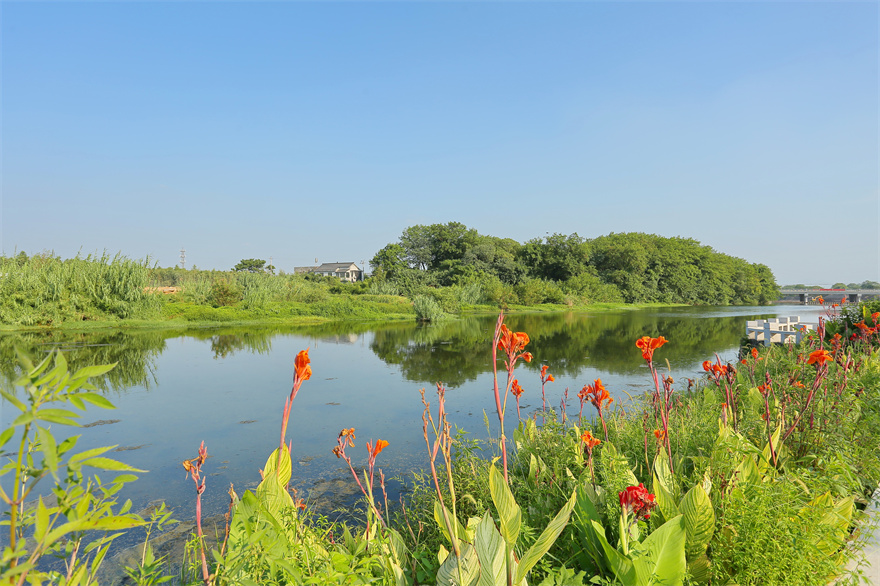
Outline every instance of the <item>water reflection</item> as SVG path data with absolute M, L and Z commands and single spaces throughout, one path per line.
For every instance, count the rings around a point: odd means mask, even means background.
M 13 381 L 23 374 L 16 356 L 16 347 L 36 360 L 42 360 L 48 352 L 58 348 L 63 351 L 72 371 L 86 366 L 117 363 L 116 367 L 104 376 L 92 381 L 99 390 L 119 392 L 134 387 L 150 388 L 156 385 L 157 359 L 166 349 L 167 332 L 157 331 L 130 332 L 112 331 L 78 333 L 52 331 L 10 333 L 0 335 L 0 384 L 7 389 L 11 388 Z
M 441 380 L 452 388 L 459 387 L 490 371 L 490 349 L 487 343 L 491 338 L 496 318 L 491 315 L 446 320 L 437 324 L 344 322 L 304 326 L 234 327 L 134 332 L 98 332 L 72 333 L 56 331 L 0 334 L 0 380 L 6 389 L 21 374 L 15 355 L 16 346 L 37 358 L 54 348 L 61 348 L 73 368 L 97 364 L 118 363 L 117 367 L 96 383 L 101 390 L 118 392 L 131 387 L 151 388 L 157 384 L 156 360 L 167 348 L 167 339 L 182 337 L 208 342 L 215 360 L 227 359 L 242 351 L 263 355 L 271 355 L 273 338 L 288 333 L 335 344 L 353 344 L 369 332 L 369 349 L 387 365 L 398 367 L 404 379 L 425 385 Z M 508 315 L 506 321 L 511 330 L 528 332 L 532 340 L 528 348 L 536 357 L 534 363 L 522 367 L 537 372 L 542 364 L 549 364 L 555 374 L 575 377 L 586 368 L 622 375 L 639 373 L 644 365 L 639 353 L 633 350 L 635 340 L 642 336 L 665 336 L 670 342 L 664 349 L 663 357 L 674 367 L 683 367 L 707 358 L 717 351 L 737 347 L 742 336 L 745 318 L 767 317 L 779 313 L 772 310 L 759 313 L 713 308 L 682 308 L 657 311 L 633 311 L 601 314 L 565 313 Z
M 575 377 L 587 367 L 605 372 L 623 375 L 639 373 L 644 365 L 640 353 L 634 350 L 635 340 L 642 336 L 665 336 L 671 343 L 664 348 L 663 357 L 674 367 L 684 367 L 707 358 L 715 352 L 737 347 L 744 332 L 744 317 L 739 315 L 717 316 L 707 320 L 704 310 L 689 308 L 685 310 L 662 312 L 638 311 L 592 315 L 580 313 L 554 314 L 523 314 L 507 316 L 506 322 L 511 329 L 529 333 L 531 340 L 528 349 L 537 357 L 531 364 L 523 367 L 538 372 L 542 363 L 551 365 L 552 372 Z M 491 339 L 495 317 L 474 317 L 418 327 L 401 325 L 376 331 L 370 346 L 377 356 L 388 364 L 398 365 L 406 379 L 416 382 L 443 380 L 450 387 L 460 386 L 491 370 L 490 350 L 486 341 Z
M 225 487 L 232 483 L 241 491 L 259 480 L 258 469 L 277 444 L 281 409 L 290 388 L 293 356 L 309 345 L 314 375 L 297 398 L 290 426 L 297 489 L 331 492 L 348 473 L 330 453 L 340 428 L 355 427 L 363 440 L 381 438 L 391 442 L 381 462 L 388 478 L 425 465 L 418 389 L 442 380 L 451 389 L 447 396 L 452 424 L 484 438 L 483 413 L 492 414 L 490 343 L 496 316 L 478 316 L 421 326 L 411 322 L 369 323 L 335 323 L 305 326 L 227 327 L 135 332 L 49 332 L 0 334 L 0 383 L 7 385 L 19 375 L 14 348 L 19 347 L 38 359 L 57 346 L 65 351 L 72 368 L 117 362 L 118 366 L 96 384 L 101 390 L 114 393 L 115 412 L 92 409 L 82 417 L 85 428 L 56 431 L 81 434 L 80 449 L 117 444 L 129 464 L 149 471 L 125 493 L 138 507 L 158 498 L 187 511 L 193 485 L 182 482 L 180 464 L 204 439 L 211 455 L 211 480 L 203 502 L 209 514 L 222 513 L 227 505 Z M 509 328 L 529 333 L 535 361 L 518 366 L 525 389 L 523 415 L 541 406 L 538 370 L 547 363 L 558 380 L 547 388 L 550 403 L 557 406 L 566 386 L 573 392 L 600 375 L 612 394 L 640 393 L 651 383 L 634 340 L 645 335 L 670 339 L 658 358 L 669 359 L 676 379 L 696 373 L 700 363 L 717 351 L 732 357 L 744 332 L 745 321 L 760 316 L 809 314 L 803 308 L 687 308 L 595 314 L 524 314 L 507 316 Z M 0 428 L 9 424 L 13 409 L 0 409 Z

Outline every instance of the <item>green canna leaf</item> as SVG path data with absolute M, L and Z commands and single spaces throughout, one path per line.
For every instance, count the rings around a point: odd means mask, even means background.
M 686 533 L 686 555 L 688 559 L 693 559 L 704 553 L 714 533 L 715 527 L 715 515 L 711 500 L 701 485 L 696 485 L 687 492 L 680 504 L 680 509 L 683 516 Z
M 521 525 L 521 509 L 517 504 L 511 491 L 501 472 L 493 465 L 490 468 L 489 481 L 490 493 L 500 517 L 500 531 L 506 542 L 511 546 L 515 545 L 518 539 Z

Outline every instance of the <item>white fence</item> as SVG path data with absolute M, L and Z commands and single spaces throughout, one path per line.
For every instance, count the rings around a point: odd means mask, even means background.
M 746 334 L 749 340 L 756 342 L 762 342 L 766 346 L 775 343 L 800 343 L 805 333 L 816 329 L 818 324 L 802 322 L 798 316 L 761 320 L 747 321 Z

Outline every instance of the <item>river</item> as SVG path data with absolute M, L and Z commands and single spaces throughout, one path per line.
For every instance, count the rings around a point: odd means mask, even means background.
M 259 470 L 278 443 L 283 405 L 291 386 L 294 355 L 308 347 L 313 372 L 294 402 L 288 430 L 294 465 L 292 484 L 319 509 L 327 511 L 351 500 L 353 492 L 339 493 L 351 476 L 331 452 L 340 429 L 355 427 L 358 447 L 347 450 L 357 465 L 366 461 L 365 441 L 383 439 L 391 443 L 377 461 L 388 477 L 405 477 L 409 471 L 426 466 L 426 449 L 422 435 L 420 389 L 425 387 L 432 402 L 438 380 L 448 386 L 447 405 L 453 423 L 478 440 L 497 427 L 492 382 L 490 343 L 495 320 L 492 316 L 454 318 L 432 326 L 409 323 L 338 323 L 305 327 L 203 328 L 184 331 L 112 331 L 77 334 L 52 332 L 0 334 L 0 380 L 8 387 L 16 372 L 15 345 L 36 357 L 60 347 L 74 367 L 115 362 L 119 365 L 97 384 L 117 408 L 111 411 L 91 407 L 83 416 L 79 449 L 118 444 L 112 456 L 146 471 L 123 494 L 134 501 L 134 511 L 157 499 L 167 502 L 181 519 L 193 516 L 194 487 L 181 466 L 182 460 L 195 457 L 200 442 L 204 440 L 210 457 L 203 468 L 208 475 L 204 502 L 207 516 L 226 511 L 230 482 L 239 493 L 258 484 Z M 765 307 L 695 307 L 637 310 L 606 313 L 540 313 L 507 315 L 509 328 L 530 334 L 531 364 L 519 363 L 516 374 L 525 391 L 522 400 L 523 417 L 541 408 L 540 366 L 546 364 L 556 380 L 547 385 L 548 402 L 558 410 L 564 391 L 569 388 L 568 415 L 577 416 L 577 390 L 600 377 L 618 406 L 650 389 L 650 377 L 634 341 L 641 336 L 665 336 L 669 341 L 654 357 L 663 368 L 667 359 L 678 390 L 686 388 L 685 379 L 701 377 L 701 362 L 718 354 L 725 360 L 734 360 L 748 319 L 799 314 L 804 321 L 817 321 L 822 308 L 798 306 Z M 0 419 L 4 430 L 15 416 L 14 407 L 3 404 Z M 400 480 L 390 481 L 392 497 L 400 491 Z M 515 425 L 516 409 L 511 396 L 510 425 Z M 72 433 L 67 427 L 53 430 L 59 438 Z

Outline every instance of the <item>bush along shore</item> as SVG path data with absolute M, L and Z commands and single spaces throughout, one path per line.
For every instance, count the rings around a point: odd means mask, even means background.
M 8 507 L 3 527 L 8 536 L 0 566 L 2 583 L 92 584 L 112 539 L 122 531 L 145 524 L 149 529 L 139 562 L 126 569 L 131 584 L 424 584 L 482 586 L 611 584 L 822 585 L 835 580 L 857 582 L 858 573 L 841 576 L 845 565 L 860 553 L 851 535 L 880 476 L 880 308 L 863 304 L 808 335 L 802 345 L 751 349 L 737 363 L 705 362 L 702 380 L 674 380 L 662 369 L 664 345 L 676 343 L 653 331 L 633 342 L 645 361 L 652 390 L 621 405 L 597 379 L 554 410 L 551 406 L 553 372 L 542 366 L 539 381 L 520 381 L 515 367 L 522 361 L 541 360 L 530 353 L 528 333 L 509 331 L 500 315 L 491 344 L 495 376 L 492 396 L 498 412 L 499 437 L 485 444 L 468 440 L 448 423 L 445 387 L 422 393 L 426 469 L 413 477 L 411 494 L 400 506 L 388 503 L 380 464 L 382 451 L 395 449 L 382 439 L 360 445 L 354 428 L 340 430 L 333 448 L 363 495 L 362 523 L 353 527 L 314 517 L 290 485 L 292 469 L 286 428 L 289 415 L 312 373 L 307 349 L 295 356 L 293 387 L 283 400 L 279 441 L 262 466 L 260 486 L 239 495 L 232 488 L 226 527 L 209 546 L 202 527 L 201 502 L 210 468 L 207 445 L 193 446 L 195 457 L 182 463 L 193 487 L 196 527 L 183 560 L 156 558 L 149 536 L 170 521 L 161 508 L 145 521 L 117 502 L 118 490 L 138 472 L 104 455 L 110 448 L 76 452 L 76 438 L 57 443 L 48 425 L 72 425 L 85 403 L 110 408 L 108 400 L 91 390 L 87 379 L 106 373 L 111 366 L 95 366 L 69 374 L 63 354 L 55 353 L 36 366 L 24 358 L 20 394 L 3 392 L 4 399 L 21 413 L 0 436 L 6 459 L 2 497 Z M 541 410 L 505 429 L 505 413 L 518 408 L 521 395 L 541 393 Z M 28 495 L 39 482 L 54 484 L 55 499 L 34 499 Z M 66 560 L 62 570 L 45 570 L 39 561 L 53 555 Z M 174 576 L 163 575 L 167 567 L 181 568 Z M 86 468 L 108 471 L 101 479 Z
M 63 259 L 51 254 L 0 256 L 0 326 L 8 330 L 35 327 L 135 327 L 196 324 L 261 322 L 290 323 L 321 320 L 414 319 L 431 322 L 446 315 L 474 311 L 496 312 L 497 308 L 566 310 L 571 308 L 652 304 L 767 304 L 779 297 L 775 279 L 767 267 L 724 255 L 692 240 L 639 234 L 616 234 L 589 241 L 576 236 L 554 236 L 520 245 L 512 240 L 483 236 L 458 224 L 408 227 L 400 243 L 386 246 L 370 261 L 377 274 L 366 281 L 350 283 L 310 274 L 274 274 L 274 268 L 263 269 L 264 260 L 250 259 L 227 271 L 151 267 L 149 259 L 138 261 L 105 254 Z

